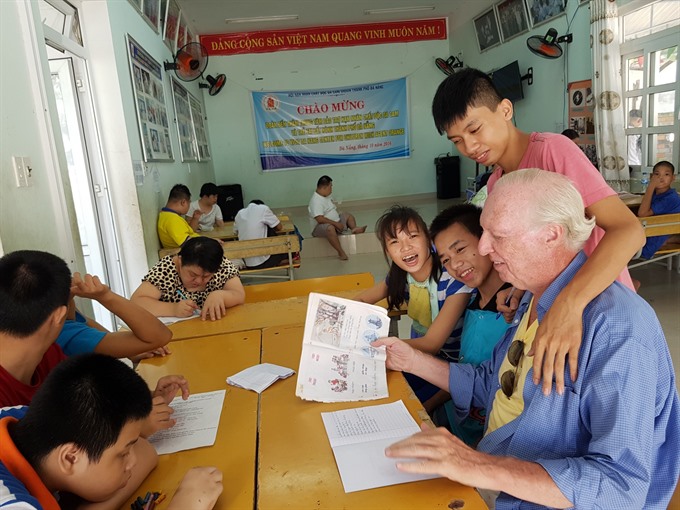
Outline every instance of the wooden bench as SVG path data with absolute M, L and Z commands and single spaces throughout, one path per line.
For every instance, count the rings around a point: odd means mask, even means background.
M 658 215 L 640 218 L 639 219 L 647 237 L 666 235 L 680 235 L 680 213 L 673 213 L 675 214 Z M 629 269 L 660 261 L 666 259 L 668 269 L 672 269 L 672 259 L 677 256 L 679 257 L 678 272 L 680 272 L 680 242 L 670 237 L 653 256 L 653 257 L 647 260 L 638 260 L 634 259 L 628 266 Z
M 223 243 L 223 251 L 225 256 L 229 259 L 241 259 L 249 257 L 278 254 L 287 254 L 288 258 L 287 263 L 269 268 L 261 269 L 241 269 L 239 274 L 260 278 L 283 279 L 294 280 L 293 268 L 301 267 L 299 261 L 293 261 L 293 254 L 300 251 L 300 245 L 298 235 L 278 235 L 271 237 L 242 241 L 231 241 Z M 173 249 L 163 249 L 159 250 L 159 257 L 161 258 L 171 254 L 175 254 L 179 252 L 179 248 Z M 259 274 L 277 270 L 283 270 L 287 272 L 285 276 L 277 275 Z

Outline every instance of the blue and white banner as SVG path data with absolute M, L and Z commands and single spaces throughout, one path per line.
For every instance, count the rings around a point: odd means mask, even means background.
M 354 163 L 410 157 L 408 110 L 406 78 L 397 80 L 343 88 L 277 92 L 252 92 L 254 113 L 261 163 L 264 171 L 280 170 L 300 167 Z

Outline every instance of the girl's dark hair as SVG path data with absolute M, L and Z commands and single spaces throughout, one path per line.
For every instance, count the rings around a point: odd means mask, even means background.
M 212 273 L 218 273 L 223 259 L 223 250 L 219 242 L 214 239 L 199 236 L 188 239 L 182 246 L 179 253 L 182 260 L 182 265 L 192 265 L 197 266 L 206 271 Z
M 409 222 L 415 224 L 425 237 L 428 247 L 431 247 L 431 240 L 426 224 L 416 210 L 400 205 L 394 205 L 377 220 L 375 227 L 375 232 L 381 244 L 385 258 L 389 261 L 387 250 L 387 239 L 397 238 L 397 231 L 408 231 Z M 388 309 L 397 309 L 405 302 L 406 292 L 407 273 L 392 261 L 387 278 L 388 295 L 387 295 Z M 441 265 L 437 257 L 432 257 L 431 248 L 430 253 L 432 260 L 431 278 L 438 280 L 441 273 Z

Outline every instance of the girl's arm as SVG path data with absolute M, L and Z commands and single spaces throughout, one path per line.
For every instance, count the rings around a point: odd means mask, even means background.
M 449 337 L 459 319 L 463 314 L 466 308 L 470 298 L 470 293 L 459 293 L 448 296 L 445 301 L 443 306 L 423 337 L 408 340 L 409 345 L 418 350 L 435 355 L 436 355 Z
M 386 298 L 388 291 L 386 282 L 384 280 L 371 288 L 363 291 L 353 298 L 354 300 L 370 304 L 374 304 L 381 300 Z

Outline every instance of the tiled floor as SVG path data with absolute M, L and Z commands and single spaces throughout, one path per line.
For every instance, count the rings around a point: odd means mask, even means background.
M 664 265 L 649 264 L 631 271 L 633 278 L 641 280 L 640 295 L 648 301 L 656 311 L 663 328 L 674 362 L 678 387 L 680 386 L 680 275 L 675 268 L 669 272 Z M 306 257 L 303 242 L 302 264 L 295 274 L 298 279 L 340 274 L 363 272 L 371 272 L 377 281 L 384 279 L 388 266 L 381 252 L 352 254 L 348 261 L 341 261 L 335 257 Z M 416 208 L 428 224 L 438 212 L 456 202 L 452 200 L 438 200 L 431 195 L 420 195 L 410 198 L 400 197 L 394 200 L 366 201 L 342 204 L 340 208 L 354 214 L 359 225 L 367 224 L 372 233 L 376 219 L 393 203 L 398 203 Z M 293 208 L 286 211 L 300 228 L 303 236 L 307 236 L 309 229 L 306 208 Z M 400 329 L 403 335 L 408 330 L 408 326 L 402 318 Z

